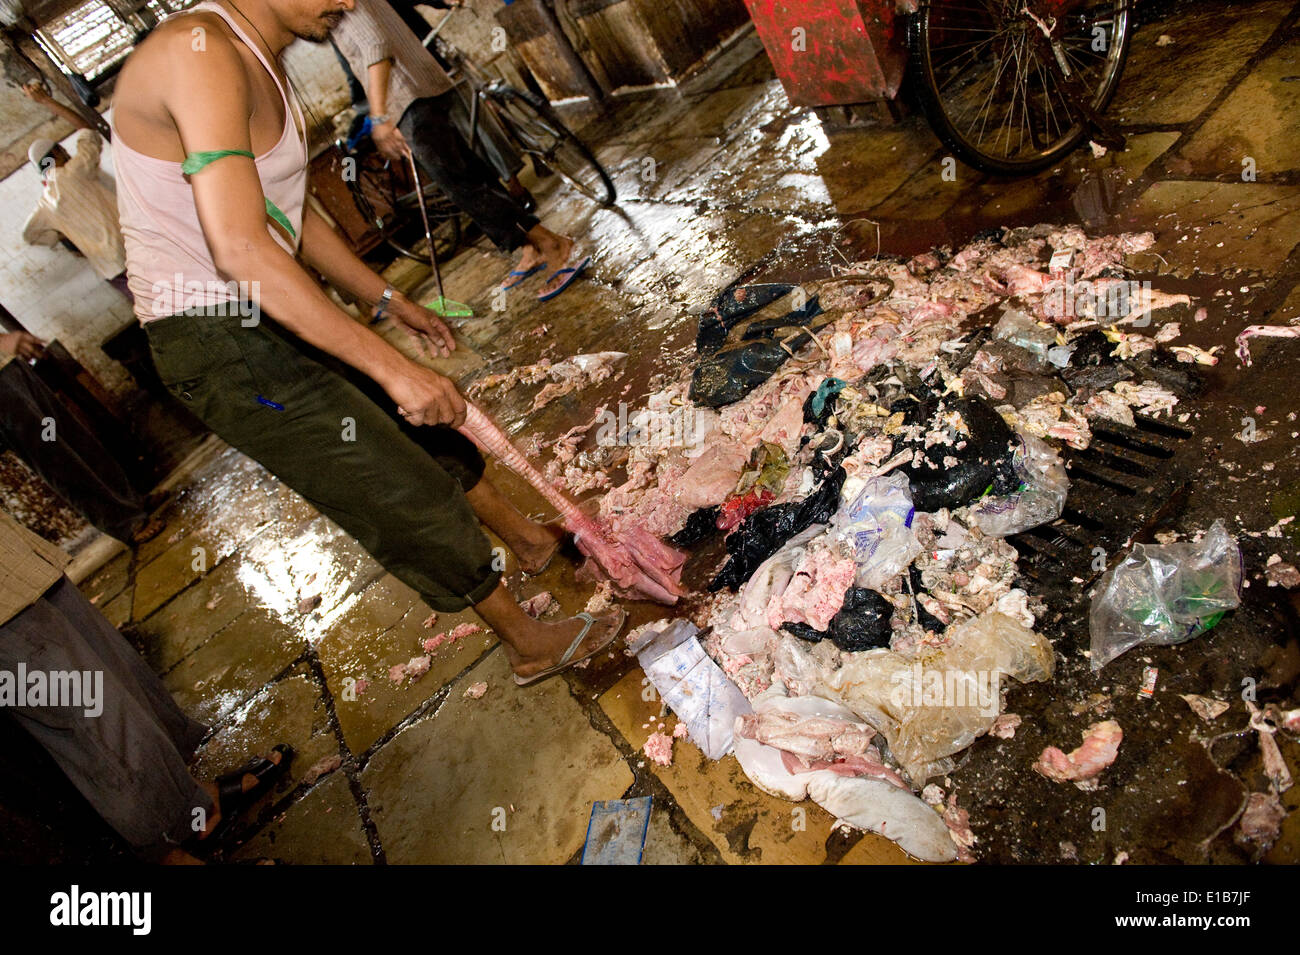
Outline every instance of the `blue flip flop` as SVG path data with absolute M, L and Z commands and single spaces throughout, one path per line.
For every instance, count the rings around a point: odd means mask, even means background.
M 547 267 L 547 263 L 542 262 L 527 270 L 511 270 L 506 278 L 515 280 L 500 285 L 501 290 L 510 290 L 521 284 L 528 278 Z
M 538 295 L 538 300 L 542 302 L 548 301 L 562 293 L 585 269 L 591 261 L 590 255 L 586 255 L 574 266 L 565 266 L 552 273 L 547 279 L 548 283 L 558 277 L 567 273 L 567 277 L 561 285 L 550 293 Z

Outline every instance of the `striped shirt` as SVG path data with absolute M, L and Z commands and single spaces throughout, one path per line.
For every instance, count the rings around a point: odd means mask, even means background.
M 372 113 L 379 113 L 379 105 L 395 124 L 414 100 L 438 95 L 452 89 L 452 84 L 445 72 L 408 26 L 385 0 L 356 0 L 354 9 L 345 15 L 331 35 L 359 82 L 369 90 L 368 67 L 384 60 L 392 60 L 386 104 L 371 104 Z

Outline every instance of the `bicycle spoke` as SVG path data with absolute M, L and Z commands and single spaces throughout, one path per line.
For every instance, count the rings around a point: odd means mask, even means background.
M 913 62 L 924 70 L 925 107 L 935 125 L 948 131 L 946 141 L 976 165 L 983 156 L 997 166 L 1036 168 L 1074 146 L 1082 134 L 1086 106 L 1073 100 L 1086 89 L 1091 109 L 1101 109 L 1112 93 L 1127 41 L 1129 4 L 1121 0 L 1092 3 L 1044 23 L 1027 14 L 1037 6 L 1024 0 L 934 0 L 923 9 L 917 29 L 924 45 Z M 1093 49 L 1097 27 L 1101 27 L 1104 49 Z M 1060 74 L 1062 63 L 1072 76 L 1067 84 Z M 1050 39 L 1043 36 L 1044 24 L 1052 30 Z

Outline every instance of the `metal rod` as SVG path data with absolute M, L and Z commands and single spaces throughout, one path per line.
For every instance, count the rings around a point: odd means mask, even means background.
M 433 239 L 428 218 L 424 199 L 422 186 L 413 154 L 408 150 L 406 154 L 411 171 L 418 203 L 428 246 L 431 265 L 435 279 L 440 306 L 445 309 L 446 303 Z
M 440 21 L 422 41 L 422 45 L 428 48 L 430 43 L 436 38 L 443 27 L 451 17 L 456 8 L 450 8 Z

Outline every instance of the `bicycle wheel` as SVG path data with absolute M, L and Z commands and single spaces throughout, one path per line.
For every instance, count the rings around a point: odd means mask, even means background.
M 1093 126 L 1088 114 L 1098 115 L 1113 97 L 1129 46 L 1132 0 L 925 0 L 909 27 L 910 64 L 920 105 L 936 134 L 958 157 L 979 170 L 996 175 L 1023 175 L 1051 167 L 1083 142 Z
M 547 102 L 529 91 L 523 91 L 501 84 L 494 84 L 485 91 L 502 123 L 532 160 L 536 171 L 542 175 L 537 163 L 555 172 L 586 197 L 602 205 L 612 205 L 616 198 L 616 191 L 610 176 L 585 144 L 571 132 Z
M 385 239 L 390 247 L 404 257 L 427 263 L 429 258 L 426 239 L 414 189 L 396 197 L 395 203 L 397 211 L 390 228 L 385 232 Z M 448 260 L 459 247 L 462 235 L 460 211 L 435 184 L 426 184 L 423 188 L 426 208 L 437 257 L 440 262 Z
M 428 262 L 427 244 L 414 192 L 409 181 L 393 164 L 373 150 L 362 149 L 353 153 L 356 175 L 347 181 L 356 206 L 366 220 L 392 250 L 405 258 Z M 434 184 L 425 184 L 424 192 L 437 255 L 441 261 L 448 258 L 460 247 L 461 227 L 459 211 Z

